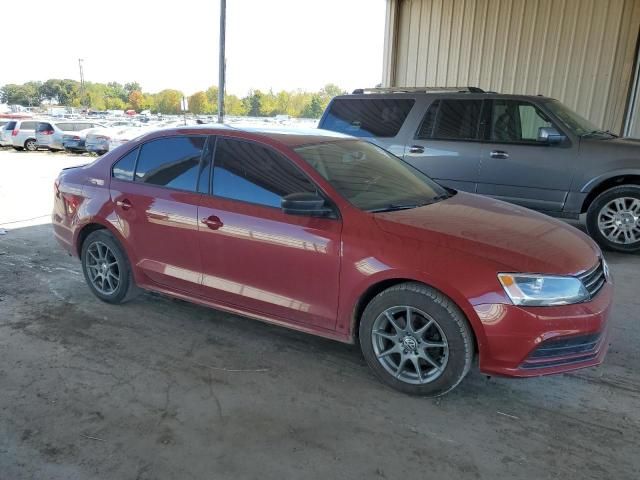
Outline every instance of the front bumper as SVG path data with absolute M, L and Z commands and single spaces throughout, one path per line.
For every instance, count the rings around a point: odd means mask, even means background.
M 592 301 L 580 304 L 552 307 L 523 307 L 501 304 L 484 304 L 473 307 L 484 327 L 485 339 L 480 346 L 480 370 L 485 374 L 519 377 L 529 377 L 559 373 L 599 365 L 603 360 L 608 348 L 609 330 L 608 321 L 613 299 L 613 286 L 607 282 Z

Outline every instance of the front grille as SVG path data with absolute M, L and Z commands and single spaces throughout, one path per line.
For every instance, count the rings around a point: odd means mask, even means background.
M 606 278 L 604 270 L 604 266 L 602 260 L 599 260 L 596 266 L 589 270 L 577 276 L 583 283 L 591 298 L 593 298 L 600 290 L 604 285 L 606 281 Z
M 520 367 L 524 369 L 542 368 L 566 365 L 588 361 L 594 359 L 598 354 L 601 338 L 601 333 L 592 334 L 569 337 L 565 337 L 557 339 L 551 339 L 541 343 L 527 358 Z

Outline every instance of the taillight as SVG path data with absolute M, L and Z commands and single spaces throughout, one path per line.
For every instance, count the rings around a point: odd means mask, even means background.
M 54 130 L 47 130 L 39 132 L 44 135 L 52 135 L 54 134 Z
M 77 136 L 75 136 L 71 139 L 76 140 L 81 140 L 81 137 Z
M 14 129 L 12 132 L 12 136 L 17 136 L 19 132 L 19 129 Z
M 110 137 L 108 136 L 96 136 L 96 140 L 101 140 L 106 141 L 110 140 Z

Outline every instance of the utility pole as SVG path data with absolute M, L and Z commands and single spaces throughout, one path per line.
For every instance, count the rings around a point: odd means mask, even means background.
M 218 89 L 219 87 L 218 96 L 218 123 L 222 124 L 224 120 L 224 102 L 225 80 L 225 53 L 226 5 L 226 0 L 220 0 L 220 28 L 219 51 L 219 82 Z
M 83 63 L 84 60 L 81 58 L 78 59 L 80 78 L 80 93 L 81 99 L 80 99 L 81 106 L 82 108 L 84 102 L 85 88 L 84 80 Z

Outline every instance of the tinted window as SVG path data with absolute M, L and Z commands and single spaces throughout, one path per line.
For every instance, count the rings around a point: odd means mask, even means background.
M 127 154 L 115 163 L 112 170 L 112 176 L 118 179 L 132 181 L 134 176 L 135 167 L 139 149 L 137 148 Z
M 482 104 L 482 100 L 454 100 L 450 99 L 436 101 L 431 105 L 426 113 L 418 132 L 418 138 L 423 138 L 463 140 L 472 140 L 478 138 L 478 128 Z
M 497 142 L 536 142 L 539 128 L 544 127 L 553 127 L 547 116 L 530 103 L 511 100 L 493 100 L 492 105 L 490 128 L 490 140 Z
M 136 181 L 185 190 L 195 191 L 198 174 L 200 158 L 206 141 L 206 137 L 201 136 L 193 137 L 171 137 L 150 141 L 142 146 L 135 174 Z
M 16 122 L 14 121 L 9 121 L 5 126 L 4 128 L 7 130 L 13 130 L 15 128 L 16 124 Z
M 261 146 L 253 142 L 219 138 L 216 145 L 212 191 L 214 195 L 268 206 L 280 208 L 282 197 L 292 193 L 305 192 L 316 192 L 316 188 L 291 161 L 270 149 Z
M 72 123 L 60 123 L 56 126 L 60 129 L 64 131 L 74 131 L 74 124 Z
M 295 150 L 345 198 L 358 208 L 365 210 L 373 210 L 406 206 L 410 207 L 430 203 L 446 196 L 447 192 L 439 185 L 418 171 L 390 153 L 368 142 L 360 140 L 343 140 L 299 147 Z
M 35 130 L 37 122 L 29 121 L 25 121 L 27 122 L 22 122 L 20 126 L 20 129 L 25 130 Z
M 39 124 L 38 122 L 37 131 L 39 132 L 43 132 L 53 130 L 52 124 L 44 122 L 40 122 Z
M 392 137 L 396 136 L 410 111 L 414 103 L 414 99 L 336 99 L 330 105 L 329 110 L 320 128 L 340 132 L 359 137 Z

